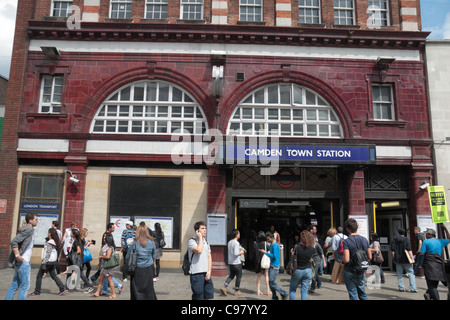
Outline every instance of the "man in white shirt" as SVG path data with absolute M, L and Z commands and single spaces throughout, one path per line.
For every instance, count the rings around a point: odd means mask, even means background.
M 211 277 L 212 263 L 211 250 L 209 245 L 206 241 L 206 222 L 200 221 L 194 224 L 195 235 L 196 235 L 188 241 L 188 253 L 191 261 L 190 274 L 190 278 L 192 294 L 192 300 L 206 300 L 214 298 L 214 289 Z
M 19 290 L 17 300 L 26 300 L 27 292 L 30 286 L 31 257 L 34 244 L 34 228 L 38 222 L 37 214 L 31 212 L 26 214 L 25 220 L 27 224 L 22 228 L 11 242 L 11 248 L 12 250 L 8 260 L 9 264 L 14 266 L 14 276 L 13 281 L 9 288 L 5 298 L 5 300 L 12 300 L 17 291 Z
M 222 294 L 226 296 L 227 294 L 227 288 L 229 284 L 234 278 L 236 275 L 235 288 L 235 296 L 243 295 L 242 294 L 239 289 L 242 276 L 242 264 L 240 256 L 246 252 L 246 249 L 241 250 L 240 244 L 238 241 L 240 238 L 240 233 L 237 229 L 233 229 L 231 235 L 231 239 L 228 243 L 228 262 L 230 274 L 226 280 L 224 286 L 220 289 Z

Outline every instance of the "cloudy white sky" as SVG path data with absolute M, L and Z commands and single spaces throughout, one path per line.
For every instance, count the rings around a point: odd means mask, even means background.
M 421 0 L 422 16 L 423 31 L 431 31 L 430 39 L 450 39 L 450 0 Z M 17 0 L 0 0 L 0 68 L 0 75 L 9 78 L 9 72 L 12 50 L 12 45 L 14 33 L 14 27 L 16 15 Z

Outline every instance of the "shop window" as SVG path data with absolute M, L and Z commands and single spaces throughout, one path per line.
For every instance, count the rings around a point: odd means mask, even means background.
M 159 81 L 143 81 L 128 85 L 116 91 L 101 105 L 96 114 L 92 123 L 91 130 L 92 133 L 125 134 L 161 134 L 166 135 L 177 134 L 181 132 L 186 132 L 192 134 L 203 134 L 207 129 L 207 124 L 206 119 L 200 107 L 191 96 L 179 88 L 168 83 Z
M 353 25 L 355 24 L 354 19 L 354 0 L 334 0 L 334 24 L 339 25 Z
M 68 1 L 63 0 L 59 1 L 52 1 L 51 14 L 51 16 L 56 17 L 67 17 L 71 15 L 72 13 L 68 8 L 73 5 L 73 1 Z
M 394 103 L 393 94 L 393 90 L 392 85 L 386 84 L 381 85 L 379 84 L 372 84 L 372 98 L 373 106 L 374 120 L 395 120 Z
M 132 2 L 132 0 L 111 0 L 110 5 L 110 18 L 117 19 L 126 19 L 131 18 Z
M 368 11 L 369 17 L 368 24 L 369 28 L 375 28 L 383 26 L 390 26 L 389 11 L 389 7 L 388 0 L 369 0 L 368 5 Z
M 166 245 L 165 249 L 180 249 L 181 207 L 182 181 L 182 177 L 145 177 L 123 176 L 111 176 L 110 189 L 109 212 L 109 217 L 126 217 L 132 220 L 137 226 L 143 221 L 151 230 L 155 230 L 153 221 L 162 220 L 167 222 L 164 229 Z
M 318 24 L 321 22 L 320 13 L 320 0 L 299 0 L 299 23 L 306 24 Z
M 44 75 L 41 80 L 41 86 L 39 110 L 42 113 L 61 113 L 61 104 L 63 88 L 63 76 L 58 76 Z
M 167 17 L 168 5 L 168 0 L 146 0 L 146 13 L 145 15 L 146 19 L 166 19 Z
M 33 212 L 37 214 L 39 222 L 35 229 L 35 245 L 44 245 L 48 234 L 48 230 L 51 226 L 52 221 L 59 221 L 60 219 L 63 194 L 64 175 L 38 174 L 33 174 L 24 174 L 22 183 L 19 224 L 21 224 L 24 220 L 27 212 Z
M 263 9 L 262 0 L 240 0 L 240 16 L 239 20 L 242 21 L 255 22 L 259 22 L 263 21 Z
M 203 18 L 203 0 L 181 0 L 180 5 L 181 5 L 180 14 L 180 18 L 186 20 L 202 20 Z
M 306 88 L 292 84 L 274 84 L 256 90 L 243 99 L 238 105 L 233 113 L 228 126 L 228 134 L 251 136 L 255 136 L 259 135 L 266 136 L 327 138 L 342 138 L 343 136 L 341 124 L 332 108 L 321 96 Z

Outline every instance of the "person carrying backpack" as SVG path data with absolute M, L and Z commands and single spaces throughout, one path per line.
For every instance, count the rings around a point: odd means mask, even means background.
M 347 239 L 344 240 L 343 245 L 344 256 L 341 262 L 345 263 L 344 274 L 345 283 L 349 296 L 349 300 L 368 300 L 365 290 L 365 273 L 364 269 L 367 269 L 370 263 L 372 256 L 368 241 L 365 237 L 357 234 L 358 228 L 358 224 L 356 220 L 350 217 L 345 223 L 345 227 L 349 235 Z
M 136 231 L 133 227 L 133 222 L 131 221 L 127 221 L 126 224 L 126 229 L 122 231 L 121 239 L 121 243 L 122 247 L 121 250 L 124 258 L 126 257 L 128 250 L 129 245 L 134 242 L 135 238 Z M 122 280 L 125 282 L 126 280 L 127 282 L 127 275 L 126 275 L 124 270 L 122 270 L 123 276 Z

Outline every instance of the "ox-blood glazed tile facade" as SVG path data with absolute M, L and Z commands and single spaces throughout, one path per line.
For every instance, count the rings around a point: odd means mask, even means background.
M 44 230 L 51 219 L 59 220 L 62 230 L 73 221 L 89 229 L 91 238 L 100 238 L 108 221 L 117 222 L 119 234 L 125 218 L 148 223 L 163 222 L 171 242 L 164 252 L 163 266 L 179 268 L 194 222 L 211 218 L 210 214 L 226 214 L 226 233 L 236 227 L 241 230 L 241 242 L 249 251 L 247 266 L 252 262 L 251 249 L 255 233 L 275 225 L 286 253 L 298 231 L 310 225 L 317 225 L 320 234 L 325 235 L 329 228 L 341 226 L 349 215 L 360 220 L 366 233 L 377 232 L 387 240 L 399 226 L 411 231 L 429 213 L 427 194 L 419 188 L 423 181 L 432 182 L 431 141 L 423 58 L 426 33 L 421 31 L 419 1 L 375 1 L 388 6 L 374 9 L 371 1 L 357 1 L 344 12 L 329 0 L 318 1 L 316 20 L 306 20 L 303 1 L 261 1 L 260 10 L 251 11 L 237 0 L 199 1 L 193 21 L 179 2 L 169 1 L 157 13 L 148 1 L 125 1 L 123 7 L 115 7 L 117 1 L 73 1 L 81 21 L 57 16 L 64 1 L 39 0 L 34 7 L 25 0 L 19 1 L 18 16 L 2 143 L 0 198 L 7 200 L 6 212 L 1 215 L 3 244 L 0 249 L 2 264 L 6 261 L 8 239 L 14 235 L 25 211 L 34 207 L 41 216 Z M 276 139 L 282 152 L 293 154 L 315 152 L 315 158 L 283 158 L 273 175 L 261 175 L 262 160 L 252 165 L 240 164 L 237 153 L 230 162 L 208 162 L 205 157 L 214 145 L 205 133 L 212 128 L 235 141 L 240 137 Z M 211 223 L 214 269 L 218 275 L 226 272 L 224 242 Z M 178 127 L 194 133 L 191 144 L 180 153 L 191 163 L 175 163 L 172 153 L 183 139 L 172 133 Z M 58 51 L 58 57 L 46 56 L 41 47 L 55 47 Z M 343 157 L 318 159 L 320 152 Z M 385 267 L 391 267 L 391 259 L 386 259 Z M 74 175 L 79 182 L 68 179 Z M 364 154 L 355 158 L 356 151 Z

